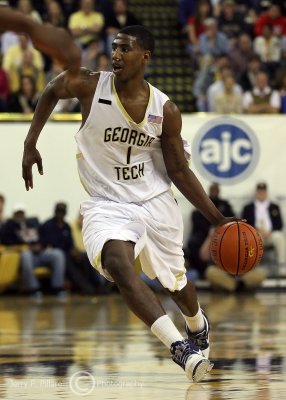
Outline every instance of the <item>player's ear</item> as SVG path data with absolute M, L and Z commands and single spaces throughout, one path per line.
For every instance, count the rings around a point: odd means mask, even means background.
M 145 50 L 147 51 L 144 51 L 144 53 L 143 57 L 145 62 L 149 62 L 151 58 L 151 52 L 149 50 Z

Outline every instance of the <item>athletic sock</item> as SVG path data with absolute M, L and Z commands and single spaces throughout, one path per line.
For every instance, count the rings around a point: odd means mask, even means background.
M 180 333 L 168 315 L 164 315 L 160 317 L 152 324 L 151 329 L 152 333 L 156 336 L 157 336 L 160 341 L 164 343 L 167 348 L 170 349 L 172 343 L 184 340 L 183 336 Z
M 205 326 L 205 323 L 204 318 L 200 307 L 199 305 L 199 309 L 196 315 L 192 317 L 187 316 L 183 314 L 182 314 L 187 324 L 187 325 L 191 332 L 199 332 L 203 330 Z

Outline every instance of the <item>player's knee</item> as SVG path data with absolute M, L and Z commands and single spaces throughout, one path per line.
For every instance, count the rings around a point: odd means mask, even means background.
M 132 269 L 132 267 L 126 260 L 122 260 L 122 259 L 116 256 L 109 256 L 105 258 L 104 263 L 104 269 L 106 269 L 112 277 L 116 283 L 118 283 L 126 281 Z

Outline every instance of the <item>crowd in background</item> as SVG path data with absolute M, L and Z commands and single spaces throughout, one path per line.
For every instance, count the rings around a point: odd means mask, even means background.
M 284 1 L 232 0 L 178 0 L 178 29 L 189 54 L 194 73 L 193 93 L 197 111 L 225 113 L 286 113 L 286 9 Z M 110 70 L 110 54 L 112 40 L 120 28 L 128 25 L 144 23 L 140 18 L 129 10 L 127 0 L 46 0 L 41 2 L 29 0 L 11 0 L 10 5 L 38 20 L 69 29 L 75 40 L 82 50 L 82 65 L 95 71 Z M 0 111 L 27 113 L 33 112 L 40 94 L 46 83 L 56 76 L 62 71 L 62 67 L 34 49 L 28 37 L 24 34 L 17 35 L 12 32 L 5 32 L 1 38 L 0 75 Z M 77 112 L 79 107 L 77 100 L 62 100 L 56 107 L 55 112 Z

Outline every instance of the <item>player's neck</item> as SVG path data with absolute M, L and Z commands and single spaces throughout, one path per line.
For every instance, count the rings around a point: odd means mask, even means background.
M 115 78 L 114 83 L 116 90 L 117 94 L 126 98 L 135 98 L 139 95 L 138 94 L 143 92 L 144 91 L 149 91 L 148 85 L 146 81 L 145 81 L 143 77 L 139 79 L 138 78 L 127 81 L 120 81 Z

